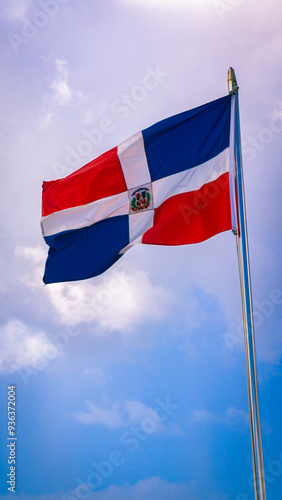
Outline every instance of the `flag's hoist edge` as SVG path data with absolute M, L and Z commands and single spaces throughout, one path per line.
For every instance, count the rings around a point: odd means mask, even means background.
M 129 248 L 137 243 L 168 245 L 176 245 L 200 242 L 220 232 L 231 229 L 229 171 L 230 95 L 212 102 L 166 119 L 138 133 L 65 178 L 43 183 L 41 228 L 45 241 L 50 247 L 46 264 L 44 283 L 79 280 L 99 275 L 107 269 Z

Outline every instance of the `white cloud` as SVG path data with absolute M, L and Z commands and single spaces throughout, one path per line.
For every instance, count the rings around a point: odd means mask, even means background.
M 118 403 L 114 404 L 111 408 L 103 408 L 96 405 L 90 401 L 86 401 L 88 411 L 75 414 L 75 418 L 81 423 L 86 425 L 95 424 L 101 424 L 109 428 L 116 428 L 120 427 L 124 425 L 123 418 L 121 412 L 121 405 Z
M 223 414 L 212 413 L 205 409 L 196 409 L 191 412 L 191 417 L 193 422 L 219 424 L 223 425 L 240 424 L 249 425 L 249 417 L 248 413 L 244 410 L 233 407 L 228 407 Z
M 48 339 L 43 331 L 32 332 L 23 322 L 13 319 L 0 328 L 0 371 L 6 373 L 13 373 L 23 368 L 31 367 L 35 368 L 39 368 L 44 360 L 50 359 L 50 353 L 54 358 L 54 349 L 55 347 Z
M 68 62 L 63 59 L 57 58 L 55 62 L 56 66 L 56 71 L 57 73 L 55 78 L 49 87 L 53 90 L 52 98 L 53 102 L 59 105 L 68 105 L 72 98 L 72 92 L 70 88 L 68 83 L 69 73 L 67 67 Z
M 148 418 L 152 419 L 157 423 L 159 428 L 161 427 L 160 423 L 160 419 L 156 412 L 151 408 L 138 401 L 132 400 L 116 403 L 108 408 L 104 408 L 97 405 L 90 401 L 86 402 L 88 408 L 88 412 L 80 412 L 74 415 L 77 420 L 83 424 L 87 425 L 94 424 L 100 424 L 112 429 L 126 426 L 130 424 L 140 424 L 143 420 Z
M 149 320 L 160 320 L 165 316 L 173 299 L 171 293 L 162 287 L 152 284 L 146 272 L 136 269 L 129 272 L 112 270 L 95 285 L 92 281 L 80 282 L 69 284 L 56 284 L 46 287 L 51 301 L 57 312 L 62 323 L 74 325 L 83 322 L 91 322 L 96 321 L 99 328 L 102 332 L 110 332 L 117 330 L 125 334 L 131 331 L 138 331 L 137 325 L 142 321 Z
M 42 251 L 44 250 L 38 246 L 30 247 L 17 246 L 15 249 L 15 253 L 17 256 L 24 257 L 30 259 L 36 264 L 41 264 L 43 259 L 46 258 L 46 252 Z
M 28 9 L 30 5 L 30 0 L 9 0 L 9 2 L 6 2 L 3 8 L 2 15 L 4 14 L 7 18 L 13 21 L 15 21 L 14 20 L 23 22 L 27 21 L 27 15 Z
M 83 486 L 85 491 L 85 497 L 88 500 L 115 500 L 119 499 L 126 500 L 154 500 L 158 499 L 165 500 L 201 500 L 205 497 L 201 494 L 196 493 L 201 489 L 195 481 L 189 484 L 177 482 L 171 483 L 158 477 L 151 477 L 143 479 L 132 485 L 126 483 L 122 485 L 112 485 L 102 491 L 92 492 L 88 485 L 81 484 L 79 492 L 83 491 Z M 54 494 L 31 496 L 19 494 L 17 498 L 20 500 L 62 500 L 62 491 Z M 222 494 L 209 490 L 207 500 L 228 500 L 230 494 Z M 75 490 L 68 493 L 69 498 L 77 498 Z M 9 500 L 8 495 L 1 498 Z
M 209 422 L 214 420 L 214 415 L 207 410 L 205 409 L 196 409 L 191 411 L 192 420 L 195 422 Z
M 39 125 L 39 130 L 42 131 L 48 128 L 53 125 L 53 118 L 54 116 L 52 112 L 48 112 L 43 116 L 41 117 Z
M 54 313 L 52 318 L 63 326 L 76 326 L 82 323 L 89 325 L 88 332 L 96 336 L 104 336 L 115 331 L 127 336 L 128 334 L 143 335 L 145 330 L 139 326 L 145 324 L 150 328 L 151 322 L 161 321 L 167 315 L 175 300 L 172 294 L 162 286 L 153 284 L 146 272 L 128 267 L 122 270 L 113 268 L 102 276 L 95 279 L 69 283 L 56 283 L 44 287 L 42 283 L 42 275 L 47 254 L 42 241 L 42 246 L 38 245 L 32 246 L 19 246 L 15 248 L 16 264 L 20 271 L 18 279 L 24 284 L 24 290 L 27 286 L 31 289 L 29 295 L 25 298 L 32 308 L 36 305 L 37 311 L 43 306 L 42 313 L 47 308 Z M 94 373 L 94 377 L 99 377 L 99 373 Z
M 125 3 L 133 5 L 135 4 L 140 5 L 145 8 L 156 8 L 156 7 L 165 9 L 172 6 L 171 0 L 124 0 Z M 208 6 L 210 2 L 209 0 L 198 0 L 197 3 L 192 0 L 174 0 L 173 5 L 173 11 L 177 14 L 179 8 L 187 8 L 191 9 L 191 7 L 202 5 Z
M 225 413 L 225 414 L 227 421 L 231 422 L 236 423 L 236 422 L 246 424 L 244 425 L 249 425 L 250 421 L 248 412 L 244 410 L 233 407 L 228 407 Z
M 20 279 L 27 285 L 33 287 L 43 288 L 42 281 L 42 277 L 44 268 L 44 264 L 47 256 L 47 253 L 43 246 L 36 245 L 34 246 L 17 246 L 15 249 L 15 253 L 16 257 L 20 258 L 25 260 L 25 272 L 22 272 Z
M 89 105 L 86 98 L 82 96 L 81 99 L 86 105 L 87 103 L 87 108 L 84 112 L 84 122 L 88 125 L 95 122 L 96 119 L 97 121 L 97 117 L 101 117 L 101 118 L 105 116 L 109 113 L 109 107 L 107 101 L 102 100 L 94 104 Z
M 35 144 L 36 140 L 36 136 L 35 135 L 30 133 L 20 131 L 18 138 L 20 144 L 27 144 L 31 145 Z
M 89 500 L 115 500 L 119 499 L 126 500 L 154 500 L 158 499 L 167 500 L 200 500 L 199 496 L 193 492 L 195 486 L 181 483 L 171 483 L 158 477 L 151 477 L 138 481 L 136 484 L 132 485 L 127 484 L 120 486 L 113 485 L 103 491 L 95 493 L 89 496 Z M 212 500 L 216 498 L 212 493 L 208 500 Z
M 87 100 L 84 94 L 81 90 L 74 90 L 70 88 L 69 78 L 70 74 L 68 68 L 68 62 L 63 58 L 56 58 L 55 63 L 55 76 L 52 82 L 48 86 L 48 92 L 43 96 L 43 100 L 41 112 L 38 118 L 38 123 L 39 131 L 42 132 L 51 127 L 56 127 L 56 118 L 60 107 L 67 107 L 72 105 L 73 109 L 77 105 L 80 107 L 85 104 Z M 44 62 L 49 65 L 49 59 L 42 58 Z M 54 64 L 52 60 L 52 72 L 54 71 L 53 64 Z
M 106 370 L 105 371 L 98 367 L 93 367 L 89 368 L 86 368 L 83 372 L 85 376 L 87 376 L 91 377 L 91 381 L 94 385 L 99 386 L 103 386 L 110 382 L 112 378 L 110 372 Z

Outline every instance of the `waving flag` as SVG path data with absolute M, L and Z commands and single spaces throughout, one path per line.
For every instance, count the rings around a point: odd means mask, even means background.
M 80 280 L 96 276 L 104 272 L 134 244 L 179 245 L 201 242 L 220 232 L 232 229 L 231 216 L 229 169 L 229 149 L 231 96 L 229 95 L 204 105 L 168 118 L 136 134 L 116 147 L 108 151 L 65 178 L 43 183 L 41 229 L 46 243 L 50 247 L 43 280 L 47 283 Z

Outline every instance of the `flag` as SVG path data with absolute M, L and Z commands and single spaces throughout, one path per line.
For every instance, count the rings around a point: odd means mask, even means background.
M 179 245 L 198 243 L 232 227 L 231 216 L 229 162 L 231 96 L 228 95 L 196 108 L 165 119 L 138 133 L 64 178 L 43 183 L 41 228 L 43 236 L 49 248 L 43 281 L 47 283 L 81 280 L 99 275 L 109 268 L 134 244 Z

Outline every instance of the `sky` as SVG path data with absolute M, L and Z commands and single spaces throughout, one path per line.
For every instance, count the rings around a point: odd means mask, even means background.
M 40 233 L 42 180 L 62 178 L 130 136 L 160 120 L 227 95 L 227 70 L 232 65 L 238 79 L 245 186 L 257 357 L 258 378 L 267 499 L 278 500 L 282 490 L 282 382 L 281 181 L 282 98 L 281 89 L 282 4 L 277 0 L 258 2 L 254 0 L 11 0 L 1 3 L 1 101 L 0 134 L 1 179 L 0 260 L 1 271 L 0 376 L 0 439 L 1 499 L 38 500 L 207 500 L 253 500 L 252 465 L 245 361 L 235 235 L 228 231 L 197 245 L 170 247 L 136 245 L 103 275 L 86 281 L 43 286 L 42 278 L 48 249 Z M 10 385 L 15 387 L 16 409 L 16 445 L 8 447 L 8 393 Z M 14 452 L 16 459 L 16 489 L 13 493 L 7 480 Z

